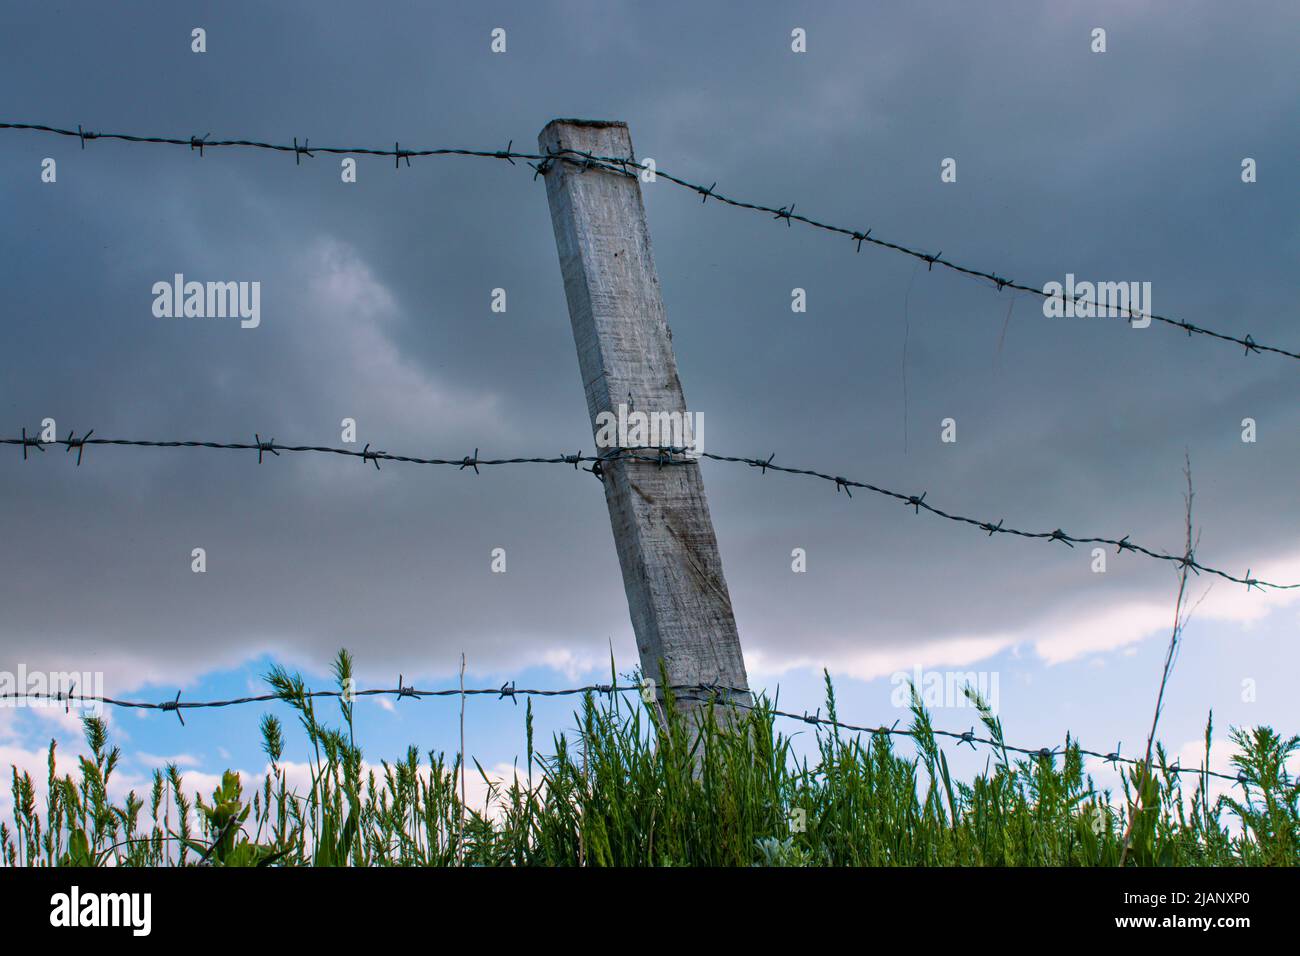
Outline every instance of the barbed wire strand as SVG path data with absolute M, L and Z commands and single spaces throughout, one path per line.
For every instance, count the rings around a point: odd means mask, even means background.
M 556 689 L 519 688 L 510 680 L 499 687 L 473 688 L 419 689 L 401 684 L 395 688 L 375 688 L 345 692 L 341 690 L 308 690 L 262 694 L 224 700 L 182 701 L 179 690 L 173 700 L 155 701 L 122 700 L 101 695 L 82 695 L 73 693 L 13 692 L 0 693 L 0 700 L 35 699 L 63 703 L 67 709 L 75 705 L 98 704 L 124 708 L 175 712 L 183 725 L 182 710 L 217 708 L 278 701 L 289 703 L 305 699 L 374 697 L 423 698 L 485 696 L 517 703 L 517 697 L 560 697 L 591 694 L 607 695 L 652 692 L 657 700 L 660 689 L 669 692 L 675 700 L 704 703 L 749 710 L 765 710 L 776 717 L 849 732 L 917 739 L 923 733 L 894 725 L 867 726 L 850 724 L 822 715 L 781 710 L 764 701 L 750 703 L 750 690 L 714 684 L 677 684 L 659 688 L 653 681 L 638 685 L 598 684 Z M 961 732 L 930 728 L 929 733 L 975 747 L 976 743 L 1019 755 L 1050 760 L 1062 752 L 1059 747 L 1026 748 L 976 734 L 973 729 Z M 1080 755 L 1100 759 L 1113 766 L 1121 764 L 1136 766 L 1145 761 L 1120 755 L 1120 747 L 1105 753 L 1082 748 L 1075 739 L 1074 744 Z M 1244 772 L 1233 775 L 1201 769 L 1183 768 L 1177 761 L 1166 769 L 1177 773 L 1210 776 L 1244 785 L 1251 780 Z M 1071 739 L 1067 734 L 1067 750 Z
M 928 272 L 936 265 L 993 284 L 997 290 L 1012 289 L 1077 307 L 1088 306 L 1102 315 L 1111 310 L 1134 320 L 1148 319 L 1186 332 L 1241 346 L 1246 354 L 1267 352 L 1300 361 L 1300 353 L 1257 342 L 1252 335 L 1234 336 L 1175 318 L 1102 303 L 1096 297 L 1072 296 L 1020 283 L 995 272 L 978 269 L 943 258 L 942 252 L 933 254 L 876 236 L 872 228 L 861 230 L 824 222 L 794 211 L 795 203 L 779 207 L 735 199 L 717 191 L 716 181 L 707 187 L 656 168 L 653 175 L 700 195 L 705 203 L 711 198 L 727 206 L 766 214 L 789 225 L 796 221 L 815 229 L 849 238 L 860 252 L 863 243 L 897 252 L 926 263 Z M 557 161 L 637 176 L 644 167 L 633 157 L 606 157 L 572 149 L 543 153 L 514 152 L 512 139 L 505 150 L 480 150 L 459 148 L 403 149 L 398 142 L 391 148 L 310 146 L 306 138 L 300 146 L 295 136 L 292 146 L 244 139 L 211 140 L 208 136 L 180 138 L 86 131 L 80 124 L 76 130 L 36 124 L 2 122 L 0 129 L 26 130 L 79 139 L 83 150 L 87 140 L 105 139 L 138 144 L 159 144 L 185 146 L 203 155 L 205 149 L 237 147 L 267 150 L 294 155 L 296 165 L 318 153 L 338 155 L 363 155 L 394 158 L 398 169 L 404 159 L 409 167 L 411 158 L 454 156 L 495 159 L 515 165 L 518 158 L 534 169 L 534 178 L 548 172 Z
M 331 454 L 361 459 L 380 469 L 379 461 L 426 465 L 452 466 L 477 472 L 480 466 L 528 464 L 568 464 L 591 473 L 603 481 L 605 468 L 617 461 L 638 461 L 663 466 L 687 466 L 698 463 L 688 448 L 674 446 L 619 448 L 594 456 L 579 453 L 547 457 L 481 458 L 477 447 L 473 455 L 456 458 L 426 458 L 372 450 L 368 443 L 361 451 L 337 447 L 282 444 L 255 436 L 255 443 L 187 440 L 148 440 L 93 438 L 93 429 L 78 439 L 72 431 L 68 438 L 46 441 L 28 434 L 25 426 L 19 438 L 0 438 L 0 445 L 21 445 L 25 461 L 29 447 L 43 451 L 45 445 L 64 445 L 66 451 L 77 450 L 79 466 L 86 446 L 97 445 L 144 448 L 198 448 L 257 451 L 260 465 L 268 454 L 278 456 L 282 452 Z M 1298 590 L 1300 584 L 1277 584 L 1252 577 L 1250 568 L 1240 577 L 1198 562 L 1192 554 L 1179 555 L 1155 550 L 1132 541 L 1128 534 L 1120 538 L 1070 535 L 1059 528 L 1052 531 L 1032 532 L 1006 526 L 1003 519 L 993 522 L 951 513 L 928 503 L 926 491 L 916 496 L 813 469 L 774 464 L 775 452 L 767 458 L 749 458 L 702 452 L 697 457 L 713 461 L 744 464 L 765 473 L 769 471 L 815 478 L 831 483 L 852 498 L 851 488 L 863 489 L 900 502 L 918 514 L 923 510 L 943 519 L 977 528 L 991 536 L 999 534 L 1060 543 L 1072 548 L 1078 544 L 1115 546 L 1116 553 L 1131 552 L 1184 567 L 1199 575 L 1203 572 L 1253 589 Z

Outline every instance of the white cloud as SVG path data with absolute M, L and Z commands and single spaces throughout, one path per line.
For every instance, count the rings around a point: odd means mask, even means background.
M 169 763 L 173 763 L 182 768 L 189 767 L 197 767 L 200 762 L 198 758 L 188 753 L 184 753 L 168 756 L 155 755 L 143 752 L 137 752 L 134 756 L 137 763 L 151 770 L 155 768 L 160 769 Z
M 1172 595 L 1162 598 L 1138 598 L 1102 605 L 1068 605 L 1053 609 L 1016 631 L 943 637 L 908 647 L 864 648 L 861 652 L 824 656 L 748 650 L 744 656 L 751 680 L 769 679 L 793 670 L 828 668 L 832 674 L 870 680 L 915 667 L 962 666 L 978 662 L 1006 650 L 1018 658 L 1022 645 L 1032 647 L 1038 659 L 1051 666 L 1117 650 L 1131 657 L 1138 642 L 1153 638 L 1167 639 L 1173 622 L 1174 600 Z M 1184 610 L 1194 607 L 1192 623 L 1214 621 L 1250 627 L 1300 600 L 1300 591 L 1252 590 L 1217 578 L 1193 576 Z M 1270 563 L 1267 580 L 1300 581 L 1300 552 Z M 839 646 L 849 643 L 841 636 L 822 642 L 815 635 L 803 644 Z M 1101 666 L 1105 660 L 1094 657 L 1093 666 Z
M 1163 601 L 1152 599 L 1133 600 L 1083 613 L 1073 609 L 1050 613 L 1033 631 L 1047 635 L 1032 640 L 1038 655 L 1049 664 L 1071 661 L 1091 653 L 1119 649 L 1153 637 L 1168 638 L 1173 624 L 1174 600 L 1172 595 Z M 1214 621 L 1250 626 L 1300 599 L 1300 591 L 1251 590 L 1224 580 L 1203 576 L 1191 578 L 1185 610 L 1194 608 L 1191 621 Z M 1270 563 L 1269 579 L 1286 582 L 1300 579 L 1300 552 Z
M 819 670 L 824 666 L 834 674 L 841 674 L 861 680 L 870 680 L 917 667 L 963 666 L 985 659 L 1010 647 L 1015 640 L 1008 636 L 963 636 L 936 641 L 913 647 L 872 648 L 845 655 L 815 658 L 803 656 L 777 658 L 759 651 L 747 652 L 745 656 L 746 668 L 751 678 L 771 678 L 799 668 Z
M 608 658 L 592 653 L 576 653 L 568 649 L 556 648 L 544 652 L 541 656 L 541 663 L 550 668 L 559 672 L 570 682 L 578 680 L 582 674 L 601 668 L 608 668 Z

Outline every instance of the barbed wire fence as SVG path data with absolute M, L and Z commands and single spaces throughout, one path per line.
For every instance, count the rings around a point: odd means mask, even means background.
M 1249 334 L 1235 336 L 1183 320 L 1102 302 L 1095 296 L 1070 296 L 1010 279 L 995 271 L 983 270 L 945 259 L 942 252 L 931 253 L 877 236 L 874 228 L 860 229 L 832 224 L 795 212 L 795 203 L 777 206 L 735 199 L 717 191 L 717 181 L 707 187 L 654 167 L 653 175 L 701 196 L 702 203 L 712 199 L 726 206 L 770 215 L 775 221 L 798 222 L 814 229 L 850 239 L 859 252 L 864 243 L 905 255 L 926 264 L 929 272 L 935 265 L 992 284 L 999 292 L 1007 288 L 1078 307 L 1089 306 L 1101 316 L 1112 310 L 1131 320 L 1150 320 L 1186 333 L 1241 346 L 1246 354 L 1269 353 L 1300 361 L 1300 352 L 1261 343 Z M 454 156 L 500 160 L 516 166 L 515 160 L 521 160 L 534 170 L 534 178 L 545 174 L 556 161 L 598 168 L 633 177 L 649 171 L 634 157 L 600 156 L 572 150 L 544 153 L 514 151 L 512 139 L 505 149 L 483 150 L 460 148 L 405 149 L 396 141 L 392 148 L 311 146 L 305 137 L 301 145 L 295 136 L 291 145 L 244 139 L 211 139 L 209 134 L 180 138 L 90 131 L 79 125 L 75 130 L 42 124 L 0 122 L 0 128 L 78 138 L 83 150 L 87 141 L 108 140 L 137 144 L 185 146 L 203 156 L 206 149 L 243 148 L 293 154 L 296 166 L 317 154 L 392 157 L 398 170 L 404 160 L 409 168 L 411 159 Z
M 765 214 L 789 227 L 795 222 L 852 240 L 859 252 L 864 243 L 896 252 L 923 262 L 992 284 L 999 291 L 1009 289 L 1096 310 L 1113 309 L 1133 320 L 1147 319 L 1195 335 L 1241 346 L 1245 355 L 1264 352 L 1300 360 L 1300 352 L 1260 343 L 1251 335 L 1236 336 L 1174 318 L 1105 304 L 1090 296 L 1071 296 L 1018 282 L 998 273 L 971 267 L 876 235 L 871 227 L 864 230 L 832 224 L 795 212 L 795 204 L 776 206 L 739 200 L 718 192 L 716 180 L 707 187 L 654 167 L 652 172 L 633 156 L 613 157 L 568 150 L 544 153 L 514 151 L 512 139 L 504 149 L 482 150 L 455 148 L 403 149 L 398 141 L 391 148 L 311 146 L 308 139 L 288 145 L 245 139 L 211 139 L 209 134 L 179 138 L 90 131 L 79 125 L 75 130 L 38 124 L 0 122 L 0 129 L 23 130 L 79 139 L 82 150 L 93 140 L 188 147 L 202 157 L 206 149 L 245 148 L 292 154 L 297 165 L 317 154 L 392 157 L 397 170 L 411 159 L 454 156 L 526 163 L 538 178 L 559 161 L 636 177 L 649 174 L 724 205 Z M 379 470 L 381 461 L 472 469 L 477 474 L 480 466 L 562 464 L 580 468 L 603 480 L 603 468 L 618 460 L 635 460 L 665 466 L 689 466 L 701 458 L 825 480 L 852 497 L 854 487 L 892 498 L 911 508 L 984 531 L 1065 544 L 1109 545 L 1199 573 L 1203 572 L 1256 589 L 1295 589 L 1299 584 L 1275 584 L 1252 577 L 1249 568 L 1242 577 L 1197 562 L 1192 554 L 1163 553 L 1123 538 L 1073 536 L 1058 528 L 1050 532 L 1031 532 L 943 511 L 926 501 L 927 493 L 907 494 L 822 471 L 774 464 L 774 454 L 764 459 L 700 453 L 692 458 L 684 447 L 617 448 L 601 454 L 488 459 L 475 454 L 458 458 L 427 458 L 363 449 L 281 444 L 255 436 L 254 442 L 173 441 L 94 438 L 92 429 L 82 436 L 50 441 L 28 435 L 24 427 L 20 437 L 0 439 L 0 445 L 19 445 L 26 461 L 30 450 L 44 452 L 46 445 L 64 445 L 66 452 L 76 449 L 78 466 L 88 445 L 257 451 L 259 464 L 283 452 L 332 454 L 358 458 Z M 644 687 L 602 684 L 556 689 L 517 688 L 512 680 L 498 688 L 459 688 L 424 690 L 402 685 L 353 691 L 355 697 L 392 696 L 399 698 L 495 696 L 495 700 L 599 694 L 611 695 L 642 691 Z M 896 726 L 858 726 L 820 715 L 779 710 L 764 700 L 752 705 L 743 699 L 747 691 L 710 685 L 676 685 L 670 688 L 681 699 L 720 703 L 746 709 L 763 709 L 777 717 L 850 732 L 916 738 L 919 732 Z M 287 700 L 284 694 L 275 693 L 212 701 L 182 701 L 180 691 L 173 699 L 159 702 L 120 700 L 102 695 L 0 693 L 0 700 L 45 699 L 70 705 L 96 703 L 117 707 L 175 712 L 183 725 L 182 711 Z M 1033 758 L 1050 760 L 1062 752 L 1060 747 L 1025 748 L 974 733 L 932 729 L 931 734 L 974 747 L 978 744 Z M 1119 748 L 1106 753 L 1081 748 L 1067 736 L 1066 747 L 1113 765 L 1141 765 L 1144 761 L 1120 755 Z M 1217 778 L 1244 785 L 1251 781 L 1243 771 L 1235 775 L 1174 765 L 1167 770 Z M 306 697 L 343 697 L 344 691 L 304 691 Z
M 350 701 L 362 697 L 392 697 L 401 699 L 486 697 L 498 701 L 510 700 L 516 704 L 519 697 L 558 697 L 638 693 L 648 702 L 659 689 L 670 692 L 674 699 L 769 713 L 775 717 L 848 732 L 915 739 L 923 734 L 910 728 L 899 728 L 897 719 L 892 725 L 865 726 L 847 723 L 834 718 L 821 716 L 820 707 L 815 713 L 785 711 L 764 700 L 752 704 L 746 699 L 751 691 L 712 684 L 680 684 L 657 687 L 653 681 L 632 685 L 612 683 L 548 689 L 519 688 L 512 679 L 499 687 L 422 689 L 404 685 L 399 675 L 398 687 L 351 690 L 304 690 L 300 693 L 268 693 L 224 700 L 192 701 L 182 700 L 179 690 L 172 700 L 155 701 L 123 700 L 101 695 L 80 695 L 73 692 L 0 692 L 0 700 L 34 699 L 63 703 L 67 711 L 74 705 L 100 704 L 114 707 L 173 712 L 184 726 L 183 710 L 222 708 L 258 703 L 291 702 L 302 699 L 335 698 Z M 1114 751 L 1102 752 L 1083 748 L 1067 734 L 1065 746 L 1031 748 L 1009 744 L 1001 740 L 976 734 L 973 728 L 962 732 L 931 728 L 927 732 L 975 748 L 977 744 L 1001 751 L 1049 761 L 1074 748 L 1081 756 L 1099 759 L 1110 765 L 1140 766 L 1146 761 L 1121 755 L 1118 744 Z M 1245 786 L 1253 780 L 1243 771 L 1233 775 L 1202 768 L 1184 768 L 1177 760 L 1165 768 L 1173 773 L 1213 777 Z
M 429 458 L 371 450 L 369 443 L 360 450 L 326 446 L 289 445 L 261 439 L 256 432 L 252 443 L 193 440 L 148 440 L 95 438 L 93 428 L 79 439 L 72 431 L 67 438 L 45 441 L 37 436 L 29 436 L 24 426 L 19 437 L 0 438 L 0 445 L 21 445 L 24 461 L 32 448 L 44 452 L 46 445 L 63 446 L 68 453 L 76 449 L 78 467 L 88 444 L 136 448 L 172 448 L 256 451 L 259 465 L 267 460 L 266 455 L 279 456 L 281 452 L 329 454 L 355 458 L 380 470 L 380 461 L 433 466 L 451 466 L 461 471 L 471 469 L 477 474 L 479 467 L 531 464 L 572 465 L 603 479 L 604 469 L 613 462 L 628 460 L 652 463 L 664 468 L 697 465 L 700 458 L 725 463 L 745 464 L 764 473 L 771 471 L 819 479 L 831 483 L 852 498 L 852 488 L 862 489 L 900 502 L 919 515 L 922 510 L 939 518 L 980 529 L 990 537 L 1000 534 L 1048 542 L 1059 542 L 1071 548 L 1078 544 L 1115 546 L 1117 553 L 1129 552 L 1170 563 L 1198 574 L 1205 573 L 1251 588 L 1281 590 L 1299 589 L 1300 583 L 1278 584 L 1252 577 L 1249 567 L 1242 577 L 1198 562 L 1192 554 L 1176 554 L 1159 551 L 1132 541 L 1128 534 L 1120 538 L 1070 535 L 1059 527 L 1052 531 L 1027 531 L 1007 526 L 1003 518 L 995 522 L 951 513 L 927 502 L 927 493 L 910 494 L 817 470 L 775 464 L 775 453 L 766 458 L 750 458 L 699 452 L 680 446 L 642 446 L 612 449 L 596 455 L 570 454 L 542 457 L 483 458 L 476 447 L 473 455 L 456 458 Z

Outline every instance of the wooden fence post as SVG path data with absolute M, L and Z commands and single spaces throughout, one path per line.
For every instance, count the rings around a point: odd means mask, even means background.
M 619 404 L 648 413 L 687 413 L 653 258 L 638 177 L 616 170 L 556 159 L 546 171 L 546 187 L 568 305 L 593 432 L 602 411 L 617 414 Z M 604 488 L 643 673 L 659 682 L 661 661 L 669 684 L 681 685 L 715 684 L 734 689 L 732 700 L 751 703 L 738 633 L 709 513 L 698 463 L 660 467 L 652 462 L 621 460 L 604 467 Z M 562 154 L 566 150 L 606 157 L 633 157 L 630 135 L 626 123 L 555 119 L 538 134 L 541 153 Z M 696 702 L 685 701 L 682 709 L 693 710 Z

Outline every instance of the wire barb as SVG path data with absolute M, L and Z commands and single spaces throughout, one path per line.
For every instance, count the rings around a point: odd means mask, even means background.
M 35 437 L 31 437 L 27 436 L 25 427 L 23 427 L 21 440 L 22 450 L 22 456 L 24 461 L 28 460 L 27 448 L 32 447 L 44 453 L 45 450 L 44 445 L 39 436 Z
M 75 432 L 71 429 L 66 443 L 65 453 L 70 452 L 74 447 L 78 450 L 77 461 L 76 463 L 78 467 L 81 465 L 85 444 L 87 440 L 93 435 L 95 429 L 91 429 L 80 439 L 74 439 Z
M 398 686 L 395 693 L 399 701 L 404 698 L 409 697 L 419 699 L 419 694 L 413 686 L 404 685 L 404 675 L 399 673 L 399 677 Z
M 274 444 L 274 439 L 264 442 L 260 438 L 260 434 L 255 433 L 256 448 L 258 452 L 258 464 L 262 464 L 264 453 L 268 452 L 279 458 L 279 454 Z
M 172 701 L 165 701 L 158 705 L 159 709 L 165 712 L 174 711 L 181 725 L 186 726 L 181 712 L 180 703 L 181 690 L 178 690 L 175 697 Z M 205 704 L 198 704 L 197 706 L 209 706 Z

